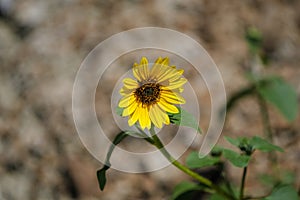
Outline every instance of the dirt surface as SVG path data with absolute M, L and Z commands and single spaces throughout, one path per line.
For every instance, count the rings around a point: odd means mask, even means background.
M 98 43 L 116 33 L 133 28 L 149 26 L 170 28 L 185 33 L 203 45 L 219 67 L 228 96 L 248 84 L 244 75 L 249 63 L 249 53 L 244 37 L 247 27 L 254 26 L 261 31 L 265 40 L 263 45 L 270 60 L 269 66 L 263 72 L 283 76 L 295 89 L 300 96 L 300 11 L 300 0 L 285 0 L 263 1 L 257 0 L 231 1 L 227 0 L 221 1 L 198 0 L 176 1 L 167 0 L 145 1 L 132 0 L 124 1 L 62 0 L 41 1 L 27 0 L 0 0 L 0 147 L 0 199 L 8 200 L 21 199 L 101 199 L 105 200 L 126 199 L 168 199 L 174 186 L 182 180 L 191 180 L 172 166 L 155 172 L 142 174 L 132 174 L 111 170 L 108 176 L 108 182 L 104 192 L 99 191 L 95 171 L 102 166 L 84 147 L 77 134 L 72 115 L 72 89 L 77 70 L 85 57 Z M 299 163 L 300 159 L 300 128 L 299 117 L 292 123 L 287 123 L 274 108 L 270 106 L 271 120 L 275 133 L 275 143 L 285 148 L 285 154 L 278 154 L 282 170 L 289 170 L 295 173 L 296 177 L 300 177 Z M 262 129 L 258 106 L 253 98 L 241 102 L 229 113 L 223 135 L 261 135 Z M 271 171 L 266 155 L 258 154 L 248 170 L 257 174 Z M 246 193 L 260 195 L 266 191 L 259 185 L 255 184 L 258 176 L 249 176 Z M 241 170 L 228 165 L 227 169 L 233 182 L 239 184 Z M 209 122 L 209 113 L 204 112 L 200 125 L 206 129 Z M 211 104 L 209 94 L 200 94 L 203 106 Z M 113 135 L 118 129 L 110 126 L 109 122 L 101 122 L 106 124 Z M 97 103 L 101 102 L 101 95 L 109 95 L 109 91 L 96 95 Z M 100 105 L 98 112 L 107 112 Z M 219 144 L 227 144 L 221 139 Z M 185 155 L 180 159 L 184 161 Z M 300 185 L 299 179 L 296 186 Z

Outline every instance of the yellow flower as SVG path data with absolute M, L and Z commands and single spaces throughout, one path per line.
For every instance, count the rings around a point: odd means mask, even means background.
M 146 128 L 150 129 L 152 124 L 161 129 L 164 123 L 167 125 L 171 122 L 167 113 L 179 113 L 178 108 L 173 104 L 185 104 L 185 99 L 180 94 L 183 90 L 183 86 L 187 81 L 186 79 L 181 77 L 183 70 L 179 70 L 174 66 L 169 66 L 169 59 L 160 57 L 156 60 L 151 69 L 148 66 L 148 62 L 147 58 L 143 57 L 140 62 L 140 64 L 135 63 L 133 66 L 133 74 L 136 80 L 129 78 L 125 78 L 123 81 L 124 85 L 119 92 L 123 96 L 119 103 L 119 107 L 124 108 L 122 116 L 129 116 L 128 123 L 130 127 L 139 121 L 140 126 L 143 130 Z

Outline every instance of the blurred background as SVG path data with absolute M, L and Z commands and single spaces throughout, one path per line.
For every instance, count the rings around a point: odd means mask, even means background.
M 71 103 L 72 88 L 76 73 L 85 56 L 100 42 L 116 33 L 136 27 L 155 26 L 168 28 L 183 32 L 199 42 L 207 50 L 218 66 L 223 78 L 228 96 L 249 84 L 244 76 L 249 64 L 249 53 L 244 34 L 248 27 L 255 27 L 264 35 L 263 49 L 269 61 L 268 67 L 264 69 L 267 73 L 280 75 L 296 89 L 298 97 L 300 93 L 300 0 L 285 0 L 263 1 L 257 0 L 229 1 L 190 0 L 184 1 L 175 0 L 151 1 L 129 0 L 125 1 L 67 0 L 0 0 L 0 180 L 0 199 L 8 200 L 21 199 L 102 199 L 106 200 L 125 199 L 168 199 L 175 185 L 181 181 L 190 179 L 172 166 L 156 172 L 144 174 L 128 174 L 113 170 L 109 171 L 108 182 L 104 192 L 99 190 L 95 171 L 103 165 L 92 157 L 82 144 L 76 132 L 72 116 Z M 271 109 L 271 122 L 274 128 L 276 144 L 284 148 L 286 153 L 279 155 L 279 162 L 283 164 L 283 168 L 292 172 L 296 177 L 300 177 L 300 129 L 299 116 L 293 123 L 288 123 L 275 109 Z M 223 135 L 259 135 L 262 131 L 258 107 L 253 99 L 249 98 L 238 104 L 229 115 Z M 266 163 L 266 156 L 258 155 L 250 166 L 253 174 L 268 171 L 269 167 Z M 248 179 L 246 192 L 261 194 L 266 191 L 259 185 L 255 184 L 256 176 Z M 227 170 L 233 183 L 239 183 L 241 170 L 227 165 Z M 210 104 L 209 95 L 204 92 L 202 105 Z M 203 116 L 204 120 L 200 122 L 201 126 L 208 127 L 209 120 Z M 295 184 L 299 187 L 299 179 Z M 223 145 L 223 138 L 219 142 Z

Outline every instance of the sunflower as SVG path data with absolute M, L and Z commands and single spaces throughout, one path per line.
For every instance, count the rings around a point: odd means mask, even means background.
M 170 120 L 167 113 L 178 113 L 179 111 L 175 104 L 185 104 L 185 99 L 180 94 L 183 90 L 183 85 L 188 81 L 184 78 L 182 78 L 183 70 L 179 70 L 174 66 L 169 66 L 169 58 L 163 58 L 159 57 L 150 69 L 148 66 L 148 58 L 142 57 L 140 64 L 134 63 L 133 68 L 133 74 L 136 79 L 126 78 L 122 80 L 124 84 L 120 91 L 122 97 L 118 105 L 119 107 L 124 108 L 122 114 L 123 117 L 128 116 L 128 125 L 131 126 L 138 122 L 143 131 L 145 128 L 150 129 L 152 124 L 159 128 L 162 128 L 163 124 L 170 125 Z

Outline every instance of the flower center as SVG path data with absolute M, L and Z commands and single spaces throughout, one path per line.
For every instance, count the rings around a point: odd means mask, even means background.
M 136 98 L 137 101 L 142 103 L 142 104 L 147 106 L 156 103 L 160 95 L 160 86 L 159 84 L 151 83 L 146 83 L 135 90 L 134 94 Z

